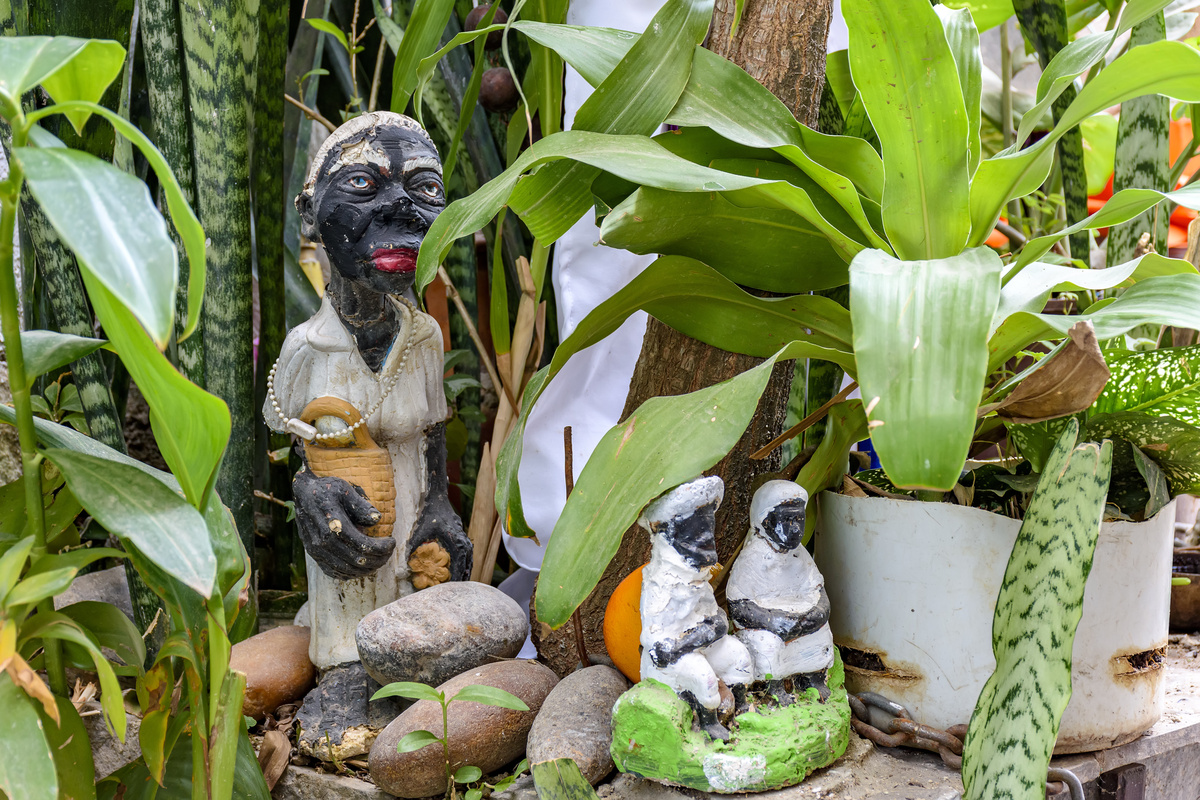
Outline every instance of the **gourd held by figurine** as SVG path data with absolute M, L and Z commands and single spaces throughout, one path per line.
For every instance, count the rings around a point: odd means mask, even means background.
M 727 591 L 733 633 L 708 581 L 717 567 L 713 526 L 724 488 L 718 477 L 702 478 L 673 489 L 648 506 L 639 521 L 651 534 L 651 561 L 642 570 L 641 682 L 624 694 L 614 707 L 612 753 L 618 769 L 653 779 L 706 791 L 739 792 L 790 786 L 839 757 L 848 744 L 850 714 L 842 671 L 828 626 L 829 606 L 820 574 L 802 544 L 807 496 L 802 488 L 788 481 L 773 481 L 760 488 L 752 501 L 751 529 L 743 549 L 730 570 Z

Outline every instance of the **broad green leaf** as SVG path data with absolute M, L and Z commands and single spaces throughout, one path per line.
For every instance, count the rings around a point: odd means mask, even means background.
M 864 251 L 851 264 L 851 310 L 858 377 L 871 426 L 871 439 L 888 476 L 898 487 L 949 491 L 958 480 L 974 433 L 977 409 L 987 373 L 987 332 L 1000 298 L 1001 260 L 990 248 L 978 248 L 949 259 L 902 262 L 878 251 Z
M 1092 321 L 1099 340 L 1116 338 L 1143 324 L 1168 325 L 1189 328 L 1200 328 L 1200 272 L 1187 274 L 1155 276 L 1140 281 L 1114 300 L 1104 300 L 1078 316 L 1048 315 L 1020 311 L 1009 317 L 989 340 L 989 370 L 995 369 L 1031 343 L 1063 337 L 1072 324 L 1083 319 Z
M 1025 424 L 1005 423 L 1010 443 L 1016 448 L 1018 453 L 1029 462 L 1035 473 L 1044 472 L 1050 455 L 1069 422 L 1066 417 L 1042 422 Z
M 65 552 L 45 554 L 35 559 L 31 566 L 28 574 L 35 574 L 66 567 L 81 570 L 85 567 L 99 560 L 110 558 L 120 559 L 125 557 L 125 553 L 114 548 L 102 547 L 88 547 Z
M 317 30 L 332 36 L 338 41 L 348 54 L 350 50 L 346 34 L 341 29 L 331 22 L 325 19 L 317 18 L 307 18 L 303 20 Z
M 435 689 L 425 684 L 414 682 L 393 682 L 384 686 L 372 695 L 371 700 L 397 696 L 415 700 L 427 700 L 441 704 L 444 699 L 443 695 Z
M 0 744 L 3 748 L 4 757 L 0 759 L 0 791 L 10 800 L 56 800 L 59 786 L 54 762 L 45 731 L 45 724 L 35 709 L 35 703 L 14 683 L 6 672 L 0 671 L 0 707 L 5 710 L 0 716 Z
M 536 599 L 536 618 L 553 627 L 560 627 L 597 584 L 626 531 L 647 504 L 662 493 L 702 474 L 727 454 L 748 426 L 775 362 L 816 355 L 814 348 L 803 343 L 792 343 L 756 367 L 715 386 L 680 396 L 651 398 L 603 436 L 588 461 L 555 526 L 542 567 Z M 511 435 L 501 451 L 501 458 L 508 460 L 510 472 L 504 476 L 497 465 L 498 483 L 516 480 L 513 455 L 522 446 L 519 437 Z M 511 532 L 514 507 L 506 508 Z M 497 502 L 500 509 L 501 490 L 498 486 Z
M 470 702 L 475 702 L 483 705 L 519 711 L 526 711 L 530 710 L 526 703 L 518 697 L 504 690 L 484 685 L 470 685 L 463 688 L 452 697 L 449 701 Z
M 511 167 L 470 196 L 454 202 L 439 214 L 423 241 L 418 261 L 417 287 L 425 287 L 436 273 L 436 268 L 456 239 L 473 233 L 488 223 L 505 204 L 522 174 L 542 164 L 563 159 L 570 159 L 595 166 L 620 178 L 646 186 L 683 192 L 706 192 L 758 188 L 768 197 L 767 190 L 774 187 L 786 193 L 787 184 L 731 174 L 694 164 L 671 153 L 651 138 L 640 136 L 619 136 L 573 130 L 540 140 L 523 153 Z
M 1116 147 L 1118 124 L 1117 118 L 1107 113 L 1100 113 L 1087 118 L 1080 123 L 1084 147 L 1084 162 L 1087 179 L 1089 195 L 1094 195 L 1104 190 L 1113 173 Z
M 189 502 L 196 508 L 204 508 L 231 432 L 231 418 L 224 402 L 187 380 L 168 361 L 133 317 L 105 287 L 84 271 L 84 282 L 98 318 L 150 407 L 151 427 L 164 458 L 180 484 Z
M 598 796 L 586 778 L 584 778 L 578 765 L 573 759 L 567 757 L 533 764 L 531 769 L 537 795 L 540 800 L 595 800 Z
M 1200 101 L 1200 51 L 1178 42 L 1157 42 L 1132 49 L 1122 56 L 1084 87 L 1049 134 L 1026 149 L 989 159 L 982 163 L 973 180 L 971 193 L 972 245 L 982 244 L 993 229 L 1005 202 L 1036 190 L 1049 173 L 1053 158 L 1053 145 L 1066 133 L 1088 117 L 1114 105 L 1149 92 L 1163 94 L 1188 102 Z
M 850 71 L 848 55 L 848 51 L 843 49 L 827 53 L 825 76 L 833 92 L 842 116 L 845 117 L 857 93 Z
M 64 800 L 91 800 L 96 797 L 95 772 L 91 745 L 85 725 L 69 698 L 55 696 L 59 717 L 58 723 L 51 719 L 40 706 L 36 707 L 47 742 L 50 747 L 58 780 L 58 797 Z
M 1012 0 L 949 0 L 943 4 L 952 9 L 965 9 L 970 11 L 975 24 L 980 32 L 986 31 L 998 26 L 1014 15 Z
M 431 744 L 438 743 L 442 740 L 429 731 L 423 730 L 411 731 L 397 743 L 397 753 L 401 754 L 416 751 L 422 749 Z
M 946 4 L 933 6 L 941 20 L 947 41 L 955 61 L 968 124 L 967 141 L 969 152 L 968 170 L 972 175 L 979 164 L 982 88 L 982 64 L 979 41 L 979 33 L 971 11 L 965 8 L 955 11 Z M 1010 0 L 1008 12 L 1012 13 Z
M 69 587 L 78 572 L 75 568 L 65 567 L 26 577 L 17 583 L 7 594 L 4 599 L 4 606 L 9 609 L 23 605 L 33 605 L 63 592 Z
M 0 601 L 4 601 L 6 597 L 17 583 L 34 544 L 34 536 L 27 536 L 17 542 L 0 556 Z
M 1139 412 L 1154 416 L 1168 416 L 1200 428 L 1200 346 L 1177 348 L 1167 348 L 1135 353 L 1109 361 L 1111 376 L 1107 386 L 1088 412 L 1090 416 L 1122 412 Z
M 1186 261 L 1168 258 L 1154 253 L 1149 253 L 1134 260 L 1118 266 L 1094 270 L 1038 262 L 1007 269 L 1004 275 L 1000 301 L 989 332 L 990 337 L 1008 317 L 1019 311 L 1036 313 L 1041 311 L 1052 291 L 1062 292 L 1088 290 L 1097 291 L 1126 285 L 1155 276 L 1196 274 L 1196 269 Z
M 25 170 L 27 184 L 57 231 L 78 257 L 81 269 L 106 288 L 143 323 L 160 350 L 165 347 L 171 334 L 178 270 L 176 253 L 164 220 L 155 207 L 145 183 L 84 152 L 66 149 L 17 148 L 14 154 Z
M 86 651 L 95 668 L 100 686 L 100 703 L 112 731 L 122 743 L 126 739 L 126 713 L 119 683 L 112 666 L 102 653 L 96 642 L 73 621 L 59 613 L 39 612 L 33 619 L 32 624 L 28 624 L 21 630 L 21 642 L 27 641 L 32 638 L 57 639 L 79 647 Z
M 686 256 L 703 262 L 737 284 L 771 292 L 793 293 L 827 289 L 847 283 L 848 267 L 821 232 L 793 212 L 768 208 L 746 208 L 732 204 L 720 193 L 682 193 L 640 188 L 605 216 L 599 237 L 604 244 L 636 253 Z
M 1172 496 L 1200 493 L 1200 429 L 1172 418 L 1139 412 L 1122 412 L 1091 417 L 1084 428 L 1084 436 L 1093 441 L 1105 438 L 1121 438 L 1138 447 L 1161 468 L 1170 484 Z
M 7 36 L 0 39 L 0 111 L 6 106 L 11 109 L 19 107 L 22 95 L 40 84 L 57 103 L 74 100 L 98 101 L 112 81 L 119 75 L 125 59 L 125 49 L 115 41 L 86 40 L 70 37 L 43 37 Z M 86 112 L 73 112 L 67 115 L 76 131 L 80 132 L 88 117 Z
M 1189 208 L 1200 209 L 1200 186 L 1187 186 L 1172 192 L 1164 192 L 1149 188 L 1129 188 L 1119 191 L 1109 198 L 1101 208 L 1084 219 L 1055 233 L 1033 239 L 1023 247 L 1015 264 L 1019 267 L 1036 260 L 1049 251 L 1057 241 L 1074 232 L 1113 226 L 1134 218 L 1165 200 Z
M 1161 468 L 1139 448 L 1131 446 L 1131 451 L 1134 457 L 1137 469 L 1147 486 L 1149 497 L 1145 507 L 1141 512 L 1142 519 L 1147 520 L 1153 517 L 1170 502 L 1169 485 Z
M 106 340 L 82 337 L 46 330 L 27 330 L 21 332 L 21 341 L 25 362 L 27 378 L 31 386 L 36 377 L 65 366 L 105 345 Z
M 146 658 L 146 649 L 140 632 L 130 619 L 119 609 L 110 603 L 91 601 L 81 601 L 59 609 L 59 613 L 73 620 L 92 635 L 101 646 L 112 650 L 128 665 L 141 668 Z
M 901 259 L 938 259 L 957 255 L 965 244 L 972 224 L 966 210 L 969 193 L 968 150 L 968 122 L 955 62 L 936 12 L 924 0 L 895 0 L 885 3 L 862 0 L 844 0 L 842 9 L 850 35 L 850 68 L 882 147 L 885 173 L 883 219 L 890 244 Z
M 205 597 L 211 596 L 215 586 L 216 561 L 204 519 L 186 500 L 157 480 L 131 468 L 106 460 L 68 450 L 54 449 L 46 451 L 46 457 L 62 471 L 70 488 L 89 513 L 109 531 L 135 547 L 164 571 Z
M 144 714 L 139 727 L 138 740 L 144 762 L 156 782 L 161 782 L 166 765 L 166 741 L 171 719 L 169 709 L 156 709 Z
M 474 766 L 465 766 L 458 769 L 453 776 L 453 780 L 457 783 L 467 784 L 479 780 L 482 776 L 482 770 Z
M 137 147 L 157 176 L 175 228 L 183 242 L 189 266 L 187 319 L 178 340 L 184 341 L 195 331 L 200 319 L 206 282 L 205 235 L 197 217 L 191 208 L 177 179 L 163 155 L 150 139 L 126 119 L 103 106 L 96 103 L 78 101 L 56 105 L 40 113 L 46 114 L 62 110 L 95 113 L 106 119 L 118 133 Z
M 615 134 L 651 135 L 672 110 L 688 82 L 696 47 L 705 39 L 712 16 L 713 0 L 667 0 L 629 52 L 578 109 L 572 125 L 573 129 Z M 550 164 L 522 182 L 513 193 L 509 204 L 540 241 L 554 241 L 591 208 L 590 185 L 600 170 L 575 163 Z
M 981 692 L 972 717 L 963 753 L 963 776 L 966 800 L 988 800 L 1000 796 L 1021 800 L 1042 800 L 1045 796 L 1046 773 L 1062 714 L 1071 696 L 1072 645 L 1082 612 L 1084 591 L 1102 519 L 1111 466 L 1111 443 L 1075 445 L 1079 424 L 1072 419 L 1052 453 L 1036 489 L 1011 554 L 997 602 L 993 625 L 992 644 L 997 667 Z
M 416 0 L 412 7 L 412 12 L 401 43 L 395 53 L 396 57 L 392 75 L 392 93 L 391 110 L 397 113 L 404 113 L 417 83 L 418 66 L 421 60 L 438 49 L 439 42 L 454 9 L 454 0 Z

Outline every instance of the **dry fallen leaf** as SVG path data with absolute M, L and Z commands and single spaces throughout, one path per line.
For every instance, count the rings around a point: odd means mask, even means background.
M 1062 349 L 1041 361 L 1037 369 L 1025 379 L 1005 398 L 996 404 L 982 408 L 981 412 L 996 411 L 998 415 L 1012 422 L 1024 424 L 1056 419 L 1076 413 L 1090 407 L 1103 390 L 1108 380 L 1110 373 L 1102 354 L 1091 321 L 1079 321 L 1068 332 L 1068 338 Z

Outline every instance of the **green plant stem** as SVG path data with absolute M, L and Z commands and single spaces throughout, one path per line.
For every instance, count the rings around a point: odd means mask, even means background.
M 9 162 L 9 176 L 0 187 L 0 321 L 5 345 L 10 387 L 15 408 L 26 499 L 26 513 L 37 550 L 45 552 L 46 538 L 41 482 L 40 456 L 37 452 L 29 382 L 26 375 L 20 334 L 19 301 L 14 272 L 14 234 L 23 175 L 19 162 L 14 157 Z M 46 668 L 52 691 L 64 697 L 67 693 L 67 684 L 63 666 L 60 641 L 46 638 L 43 642 Z M 13 132 L 13 149 L 23 146 L 27 135 L 23 120 L 18 116 Z M 52 598 L 38 604 L 38 613 L 50 613 L 54 611 Z
M 208 612 L 207 616 L 209 640 L 209 668 L 208 679 L 210 698 L 208 713 L 208 723 L 210 727 L 215 726 L 221 703 L 222 688 L 229 663 L 231 648 L 229 639 L 226 633 L 225 610 L 223 600 L 218 593 L 207 601 Z
M 443 748 L 445 767 L 445 771 L 447 782 L 447 792 L 452 795 L 454 784 L 450 766 L 450 758 L 448 744 L 448 708 L 450 701 L 443 700 L 441 704 L 442 708 L 443 726 L 443 734 L 441 741 Z

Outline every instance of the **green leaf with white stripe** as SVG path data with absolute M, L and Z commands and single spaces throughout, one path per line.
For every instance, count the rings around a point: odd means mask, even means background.
M 899 261 L 878 250 L 862 251 L 850 265 L 851 313 L 858 378 L 872 427 L 872 442 L 889 477 L 898 487 L 949 491 L 959 479 L 975 429 L 977 411 L 987 371 L 988 329 L 1000 299 L 1001 260 L 990 248 L 976 248 L 951 258 L 925 261 Z
M 1139 412 L 1152 416 L 1169 416 L 1188 424 L 1200 427 L 1200 346 L 1178 348 L 1165 348 L 1144 352 L 1138 352 L 1110 361 L 1110 380 L 1089 411 L 1090 416 L 1122 412 Z
M 964 800 L 990 800 L 1001 796 L 1013 800 L 1044 800 L 1047 769 L 1062 715 L 1071 695 L 1072 644 L 1082 612 L 1084 591 L 1103 514 L 1111 467 L 1111 442 L 1076 444 L 1079 423 L 1072 420 L 1053 450 L 1033 496 L 1012 551 L 998 598 L 993 624 L 992 643 L 997 666 L 981 692 L 973 714 L 963 753 Z
M 1170 485 L 1172 495 L 1189 494 L 1200 494 L 1200 428 L 1169 417 L 1153 416 L 1138 412 L 1123 412 L 1096 416 L 1087 422 L 1084 432 L 1089 439 L 1112 438 L 1125 439 L 1139 448 L 1162 469 Z

